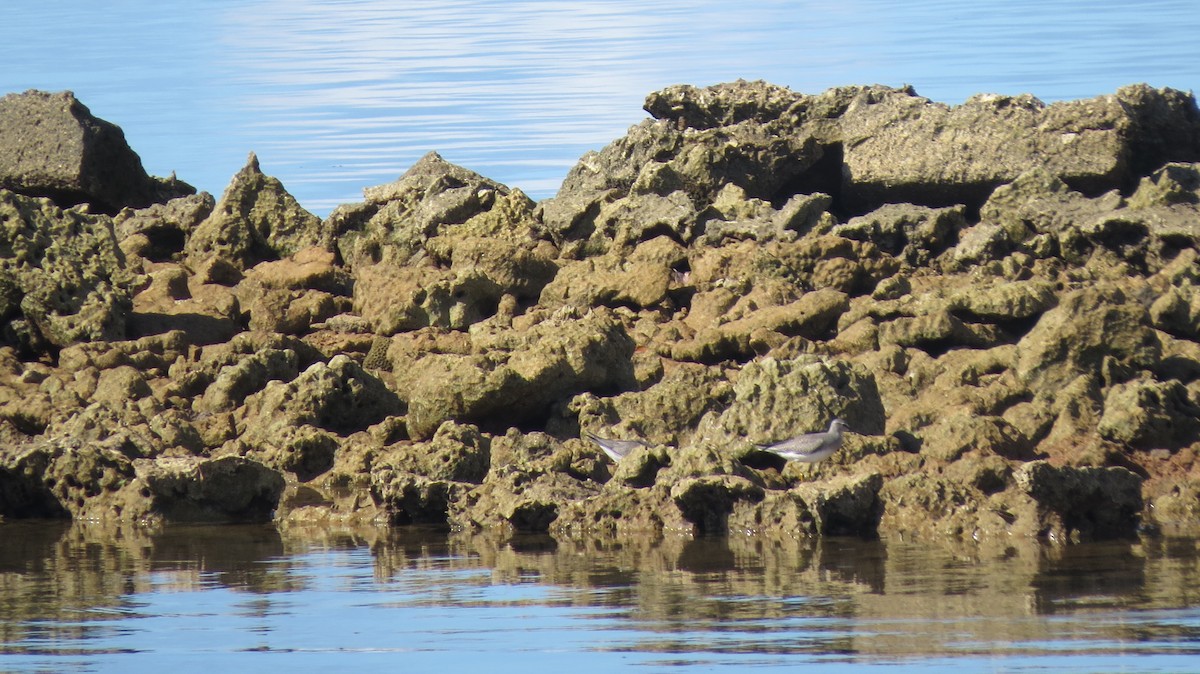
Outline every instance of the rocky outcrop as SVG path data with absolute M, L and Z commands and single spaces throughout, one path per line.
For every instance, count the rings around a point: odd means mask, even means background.
M 97 117 L 69 91 L 55 94 L 31 90 L 21 94 L 9 94 L 0 99 L 0 187 L 30 196 L 51 198 L 61 208 L 86 203 L 103 212 L 114 213 L 125 207 L 142 208 L 195 192 L 194 188 L 175 179 L 157 179 L 147 175 L 138 156 L 127 144 L 122 129 Z
M 851 86 L 809 96 L 756 81 L 705 87 L 670 87 L 646 99 L 651 118 L 573 167 L 557 196 L 542 203 L 430 153 L 399 178 L 321 221 L 304 211 L 252 158 L 217 203 L 206 195 L 185 196 L 106 215 L 0 191 L 6 238 L 0 248 L 0 515 L 127 519 L 274 519 L 289 524 L 367 521 L 573 536 L 777 531 L 796 536 L 850 535 L 1070 542 L 1162 530 L 1200 531 L 1200 272 L 1200 116 L 1190 95 L 1136 85 L 1097 99 L 1045 105 L 1030 97 L 979 96 L 951 108 L 902 89 Z M 838 416 L 851 426 L 841 450 L 819 465 L 791 464 L 758 446 L 826 428 Z M 589 435 L 639 442 L 618 464 L 585 438 Z

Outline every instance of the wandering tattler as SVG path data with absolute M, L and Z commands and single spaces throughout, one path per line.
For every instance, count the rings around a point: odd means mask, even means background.
M 825 459 L 832 455 L 842 445 L 842 431 L 848 429 L 848 425 L 842 419 L 834 419 L 831 423 L 828 431 L 806 434 L 776 443 L 768 445 L 758 445 L 759 449 L 771 452 L 791 461 L 807 463 L 815 463 Z

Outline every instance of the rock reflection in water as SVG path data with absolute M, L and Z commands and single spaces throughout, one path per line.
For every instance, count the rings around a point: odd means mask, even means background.
M 342 616 L 319 628 L 332 649 L 354 651 L 356 642 L 369 642 L 374 654 L 409 631 L 424 650 L 454 655 L 467 642 L 474 653 L 543 651 L 546 640 L 583 658 L 630 657 L 651 663 L 797 664 L 797 658 L 883 664 L 932 658 L 1059 657 L 1069 653 L 1094 657 L 1130 653 L 1175 656 L 1200 652 L 1200 556 L 1196 539 L 1158 539 L 1057 548 L 1018 544 L 999 551 L 830 538 L 822 540 L 762 537 L 558 540 L 544 536 L 511 538 L 410 529 L 312 529 L 233 526 L 108 527 L 95 524 L 24 522 L 0 525 L 0 654 L 30 657 L 117 657 L 132 650 L 153 652 L 158 647 L 137 637 L 148 617 L 173 629 L 189 629 L 183 615 L 155 615 L 162 594 L 223 592 L 242 599 L 224 599 L 228 615 L 197 614 L 189 617 L 226 622 L 250 615 L 263 645 L 230 652 L 293 652 L 290 622 Z M 496 620 L 495 610 L 515 608 L 530 626 Z

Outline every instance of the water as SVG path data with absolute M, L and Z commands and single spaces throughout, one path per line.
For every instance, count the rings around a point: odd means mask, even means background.
M 457 672 L 480 666 L 495 672 L 561 671 L 602 672 L 635 665 L 638 671 L 779 670 L 814 664 L 827 671 L 1075 672 L 1193 672 L 1200 652 L 1200 540 L 1158 539 L 1052 548 L 1018 544 L 998 550 L 832 539 L 817 541 L 770 538 L 557 541 L 543 536 L 504 541 L 485 535 L 447 535 L 418 529 L 280 532 L 263 526 L 173 526 L 158 530 L 83 524 L 17 522 L 0 526 L 0 671 L 325 671 L 355 667 Z
M 954 104 L 978 92 L 1035 94 L 1047 101 L 1102 95 L 1134 81 L 1191 90 L 1200 84 L 1200 4 L 1187 0 L 1098 3 L 1081 0 L 1004 0 L 982 3 L 953 0 L 763 0 L 736 3 L 711 0 L 473 1 L 273 0 L 166 3 L 137 0 L 40 2 L 8 0 L 0 34 L 0 92 L 72 89 L 96 114 L 120 125 L 152 174 L 170 173 L 218 195 L 252 150 L 307 208 L 323 216 L 339 203 L 361 201 L 361 188 L 392 181 L 428 150 L 542 199 L 553 195 L 569 167 L 588 149 L 598 149 L 646 116 L 640 108 L 646 93 L 674 83 L 705 85 L 739 78 L 768 80 L 810 94 L 841 84 L 913 84 L 921 95 Z

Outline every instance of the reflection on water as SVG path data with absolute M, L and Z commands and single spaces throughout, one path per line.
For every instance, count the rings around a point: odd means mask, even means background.
M 0 526 L 0 670 L 122 669 L 131 663 L 159 667 L 200 661 L 227 663 L 232 669 L 316 669 L 346 663 L 410 667 L 486 665 L 501 671 L 525 671 L 532 665 L 599 672 L 627 664 L 785 667 L 816 662 L 832 667 L 965 668 L 969 671 L 1075 670 L 1180 671 L 1200 652 L 1200 542 L 1190 539 L 1161 539 L 1055 548 L 1018 545 L 997 553 L 845 539 L 810 540 L 733 536 L 726 539 L 600 540 L 557 541 L 546 536 L 500 540 L 484 535 L 449 535 L 421 530 L 294 530 L 283 533 L 269 527 L 172 526 L 160 530 L 76 524 L 18 522 Z
M 120 125 L 152 174 L 175 172 L 201 189 L 219 193 L 254 149 L 265 171 L 280 178 L 305 207 L 323 216 L 337 204 L 360 201 L 362 188 L 393 180 L 429 150 L 540 199 L 553 195 L 566 172 L 586 150 L 599 148 L 645 117 L 640 108 L 647 93 L 675 83 L 705 85 L 736 79 L 765 79 L 809 94 L 845 84 L 909 84 L 932 99 L 956 104 L 974 93 L 1031 93 L 1048 101 L 1097 96 L 1134 82 L 1185 89 L 1200 87 L 1200 15 L 1194 0 L 1148 0 L 1136 3 L 1088 3 L 1075 0 L 1014 0 L 970 3 L 959 0 L 759 0 L 748 4 L 708 0 L 453 0 L 353 0 L 254 0 L 250 2 L 166 3 L 137 0 L 104 3 L 67 0 L 25 4 L 0 24 L 0 92 L 73 89 L 96 114 Z

